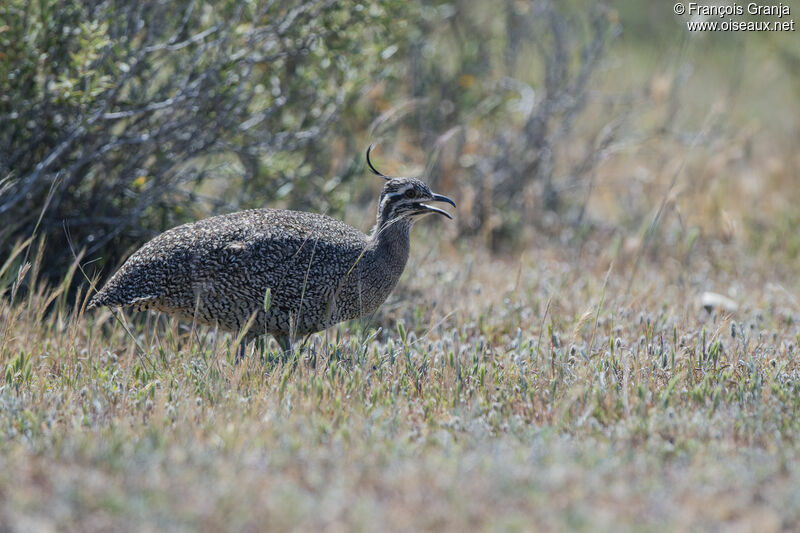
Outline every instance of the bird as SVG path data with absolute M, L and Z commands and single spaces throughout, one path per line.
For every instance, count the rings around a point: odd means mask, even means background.
M 376 223 L 368 234 L 327 215 L 308 212 L 267 208 L 253 209 L 214 216 L 176 227 L 158 235 L 134 252 L 91 299 L 87 308 L 131 308 L 136 311 L 154 310 L 242 336 L 235 358 L 241 359 L 248 343 L 265 335 L 273 336 L 284 353 L 291 353 L 295 339 L 329 328 L 336 324 L 372 313 L 383 303 L 395 287 L 406 266 L 410 249 L 410 233 L 415 222 L 425 215 L 436 214 L 452 219 L 452 215 L 431 203 L 457 204 L 450 198 L 433 192 L 422 180 L 412 177 L 391 177 L 377 170 L 370 159 L 371 145 L 366 149 L 366 162 L 371 172 L 385 180 L 379 199 Z

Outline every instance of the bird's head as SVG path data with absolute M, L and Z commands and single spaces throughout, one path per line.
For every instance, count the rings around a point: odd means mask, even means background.
M 451 219 L 451 215 L 446 211 L 430 204 L 430 202 L 445 202 L 455 207 L 454 201 L 446 196 L 433 193 L 425 183 L 416 178 L 387 176 L 376 169 L 370 160 L 370 153 L 372 146 L 371 144 L 366 153 L 367 163 L 372 172 L 386 180 L 384 187 L 381 193 L 378 211 L 378 227 L 382 228 L 389 224 L 404 223 L 410 226 L 416 219 L 431 213 L 436 213 Z

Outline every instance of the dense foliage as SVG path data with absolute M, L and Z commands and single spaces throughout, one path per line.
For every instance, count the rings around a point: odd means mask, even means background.
M 39 233 L 49 238 L 53 255 L 45 260 L 46 270 L 59 274 L 71 261 L 64 242 L 67 231 L 91 258 L 100 255 L 113 265 L 130 246 L 167 227 L 210 211 L 270 202 L 285 196 L 295 203 L 320 203 L 333 186 L 325 181 L 332 175 L 349 176 L 347 162 L 333 158 L 330 141 L 342 109 L 380 69 L 377 40 L 385 40 L 386 9 L 324 1 L 251 3 L 245 2 L 83 2 L 68 0 L 48 0 L 40 2 L 9 2 L 0 8 L 0 23 L 3 55 L 0 59 L 0 180 L 0 215 L 8 222 L 3 229 L 7 241 L 29 237 L 40 218 Z

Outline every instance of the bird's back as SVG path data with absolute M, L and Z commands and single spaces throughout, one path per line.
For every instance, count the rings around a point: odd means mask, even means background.
M 313 213 L 268 209 L 257 209 L 213 217 L 174 228 L 154 238 L 132 255 L 92 301 L 91 305 L 130 306 L 140 310 L 155 309 L 219 325 L 228 330 L 240 329 L 251 316 L 256 315 L 256 327 L 262 331 L 315 330 L 324 325 L 324 315 L 331 312 L 328 304 L 363 254 L 368 239 L 361 231 L 330 217 Z M 269 314 L 262 313 L 268 288 L 272 299 Z

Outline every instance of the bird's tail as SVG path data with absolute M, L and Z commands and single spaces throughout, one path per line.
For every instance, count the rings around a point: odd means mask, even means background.
M 93 296 L 85 309 L 89 310 L 97 308 L 107 305 L 106 298 L 107 294 L 103 291 L 100 291 Z

